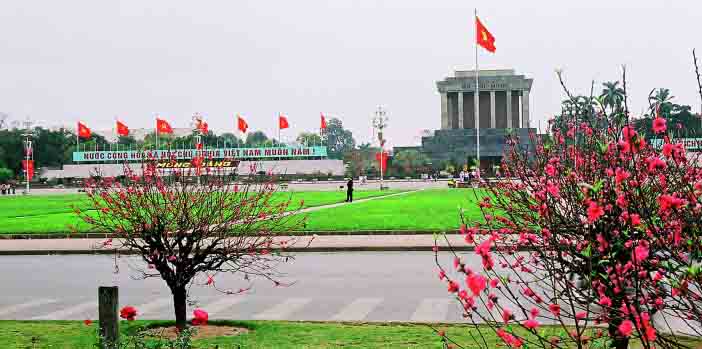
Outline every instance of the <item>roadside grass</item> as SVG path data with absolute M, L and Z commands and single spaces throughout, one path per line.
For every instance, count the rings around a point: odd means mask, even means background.
M 10 196 L 0 197 L 0 234 L 35 233 L 65 233 L 73 231 L 69 226 L 75 226 L 77 232 L 91 232 L 91 226 L 77 218 L 71 207 L 75 206 L 83 210 L 90 209 L 88 198 L 83 194 L 71 194 L 69 195 L 20 196 Z M 319 191 L 315 192 L 280 192 L 274 194 L 274 202 L 291 199 L 289 210 L 314 207 L 343 202 L 346 197 L 345 191 Z M 354 196 L 358 199 L 387 195 L 401 192 L 399 191 L 355 191 Z
M 501 347 L 505 345 L 489 328 L 481 327 L 482 337 L 473 325 L 465 324 L 436 324 L 431 326 L 420 324 L 394 323 L 342 323 L 320 322 L 264 321 L 211 321 L 208 326 L 224 325 L 247 328 L 249 332 L 235 336 L 223 336 L 195 340 L 192 348 L 299 348 L 314 349 L 347 347 L 354 348 L 442 348 L 441 339 L 435 331 L 444 331 L 447 338 L 464 348 Z M 0 342 L 4 348 L 93 348 L 97 338 L 97 322 L 85 326 L 82 321 L 0 321 Z M 173 321 L 146 321 L 138 320 L 133 322 L 121 321 L 120 329 L 123 339 L 148 328 L 156 327 L 173 326 Z M 555 336 L 566 338 L 564 330 L 558 326 L 542 326 L 538 331 L 545 339 Z M 698 347 L 702 342 L 701 338 L 681 337 L 676 339 L 688 347 Z M 527 339 L 536 340 L 525 330 L 515 328 L 516 333 Z M 630 348 L 641 348 L 640 342 L 636 341 L 630 343 Z M 600 340 L 598 348 L 608 346 Z M 482 345 L 477 345 L 473 340 L 480 340 Z
M 474 189 L 438 189 L 436 190 L 425 190 L 367 202 L 317 211 L 308 213 L 308 222 L 305 230 L 313 231 L 318 230 L 351 231 L 376 230 L 440 230 L 458 229 L 460 225 L 459 208 L 463 209 L 466 217 L 470 220 L 476 220 L 481 218 L 481 214 L 476 202 Z

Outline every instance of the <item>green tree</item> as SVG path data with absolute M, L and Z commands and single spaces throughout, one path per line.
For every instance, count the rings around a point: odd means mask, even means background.
M 271 141 L 265 133 L 261 131 L 254 131 L 246 137 L 245 145 L 249 147 L 262 147 L 271 144 Z
M 323 135 L 323 140 L 326 145 L 329 158 L 336 159 L 343 159 L 343 154 L 355 148 L 356 143 L 354 139 L 351 131 L 344 129 L 341 121 L 337 118 L 333 118 L 327 121 L 327 127 Z
M 7 168 L 4 168 L 0 167 L 0 183 L 4 184 L 8 182 L 9 180 L 13 178 L 13 171 Z
M 301 132 L 296 139 L 297 142 L 304 145 L 309 146 L 320 145 L 322 141 L 322 139 L 319 134 L 312 132 Z
M 393 159 L 393 163 L 398 170 L 405 176 L 414 176 L 425 167 L 428 162 L 426 155 L 416 150 L 403 150 L 394 155 Z
M 625 94 L 624 89 L 618 86 L 619 80 L 614 82 L 607 82 L 603 83 L 604 88 L 600 96 L 601 97 L 601 101 L 604 107 L 609 107 L 612 112 L 619 111 L 621 108 L 624 100 Z

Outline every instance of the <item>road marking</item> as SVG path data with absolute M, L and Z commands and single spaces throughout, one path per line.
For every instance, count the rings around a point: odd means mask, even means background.
M 135 307 L 138 313 L 137 316 L 144 315 L 149 315 L 148 312 L 154 312 L 159 309 L 166 306 L 171 304 L 171 297 L 163 297 L 155 300 L 151 302 L 140 305 Z
M 42 316 L 33 317 L 32 320 L 68 320 L 72 315 L 80 314 L 84 318 L 94 318 L 98 306 L 97 301 L 93 300 L 92 301 L 81 303 L 77 305 L 59 310 Z M 84 313 L 90 311 L 91 315 L 86 316 L 79 313 Z
M 279 320 L 285 319 L 293 313 L 301 309 L 306 305 L 311 302 L 311 298 L 289 298 L 283 302 L 276 305 L 260 313 L 253 316 L 254 319 Z
M 449 304 L 451 300 L 444 298 L 427 298 L 422 301 L 417 308 L 409 320 L 415 322 L 438 322 L 445 321 L 446 317 L 447 317 Z
M 229 295 L 231 296 L 226 296 L 222 299 L 206 305 L 202 308 L 207 311 L 210 316 L 217 316 L 224 311 L 231 307 L 244 301 L 243 296 L 237 296 Z
M 330 320 L 337 321 L 360 321 L 365 319 L 372 310 L 380 304 L 384 300 L 381 298 L 359 298 L 354 301 L 346 306 L 338 313 L 333 316 Z
M 25 303 L 12 305 L 4 308 L 0 309 L 0 317 L 8 314 L 19 312 L 18 311 L 33 307 L 54 303 L 56 302 L 56 300 L 50 299 L 35 299 L 37 300 L 30 301 Z

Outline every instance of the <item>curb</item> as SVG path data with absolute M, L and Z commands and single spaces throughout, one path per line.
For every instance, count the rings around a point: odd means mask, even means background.
M 315 235 L 322 236 L 342 236 L 365 235 L 428 235 L 445 233 L 446 234 L 459 234 L 459 230 L 454 230 L 370 230 L 366 231 L 362 230 L 358 231 L 314 231 L 284 232 L 276 233 L 275 236 L 311 236 Z M 38 234 L 26 233 L 18 234 L 0 234 L 0 240 L 14 240 L 45 239 L 82 239 L 119 238 L 118 234 L 108 233 L 42 233 Z

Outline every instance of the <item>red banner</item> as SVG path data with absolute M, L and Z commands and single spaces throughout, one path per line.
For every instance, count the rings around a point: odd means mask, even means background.
M 376 152 L 376 161 L 378 161 L 383 172 L 386 172 L 387 166 L 388 152 L 384 152 L 382 153 L 378 152 L 377 154 Z
M 34 172 L 34 164 L 33 160 L 22 160 L 22 165 L 23 169 L 26 171 L 27 176 L 26 176 L 29 181 L 33 178 Z

